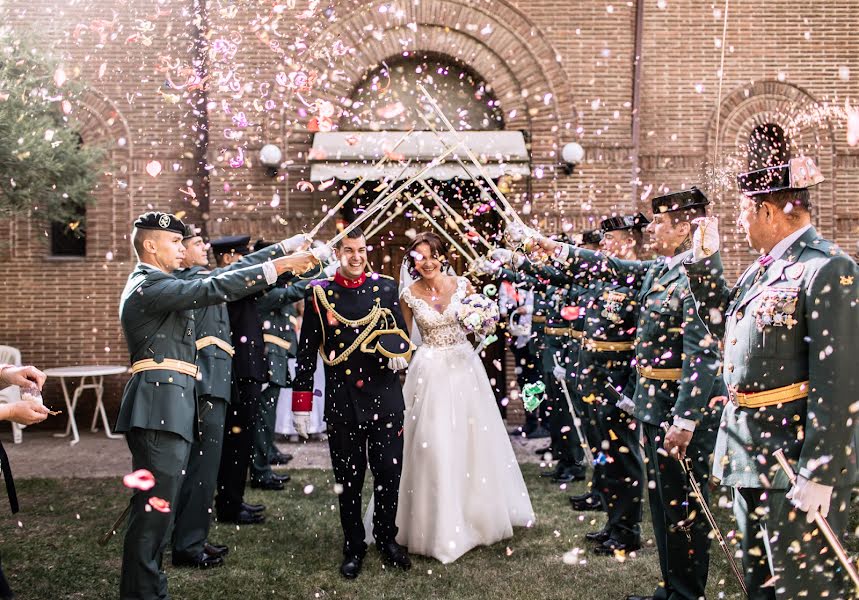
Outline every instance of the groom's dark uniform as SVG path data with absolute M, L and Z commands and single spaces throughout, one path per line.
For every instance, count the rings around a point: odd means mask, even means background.
M 321 353 L 325 367 L 325 420 L 328 426 L 329 449 L 336 481 L 342 489 L 339 494 L 341 524 L 344 532 L 344 556 L 363 556 L 366 550 L 361 500 L 361 493 L 368 461 L 374 476 L 375 501 L 373 531 L 377 544 L 393 542 L 398 530 L 395 524 L 403 449 L 402 429 L 405 407 L 399 375 L 387 367 L 390 356 L 409 354 L 409 343 L 394 331 L 405 332 L 406 328 L 399 306 L 397 284 L 390 278 L 376 274 L 362 275 L 358 280 L 348 280 L 338 272 L 333 278 L 311 282 L 306 295 L 293 391 L 293 411 L 311 411 L 314 394 L 313 376 L 317 363 L 317 352 Z

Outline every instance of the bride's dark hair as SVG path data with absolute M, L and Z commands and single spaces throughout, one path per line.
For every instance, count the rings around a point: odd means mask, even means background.
M 432 257 L 438 259 L 442 264 L 442 271 L 446 271 L 450 264 L 448 258 L 449 246 L 439 235 L 431 231 L 425 231 L 416 235 L 406 252 L 406 257 L 409 273 L 414 280 L 420 279 L 420 275 L 416 268 L 416 263 L 415 259 L 416 249 L 420 244 L 427 244 L 430 248 Z

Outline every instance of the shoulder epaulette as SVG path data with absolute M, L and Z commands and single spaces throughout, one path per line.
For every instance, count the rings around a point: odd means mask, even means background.
M 393 281 L 395 281 L 394 277 L 388 275 L 380 274 L 379 272 L 378 277 L 386 279 Z

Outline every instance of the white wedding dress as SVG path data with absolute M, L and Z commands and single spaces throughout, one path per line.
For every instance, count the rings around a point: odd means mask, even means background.
M 492 544 L 512 536 L 514 526 L 531 526 L 535 518 L 528 493 L 484 367 L 456 318 L 457 307 L 466 294 L 467 281 L 458 277 L 457 288 L 448 307 L 440 313 L 406 287 L 401 297 L 412 309 L 422 340 L 410 364 L 403 389 L 406 406 L 404 430 L 404 453 L 396 523 L 399 529 L 397 540 L 412 553 L 433 557 L 444 563 L 450 563 L 476 546 Z

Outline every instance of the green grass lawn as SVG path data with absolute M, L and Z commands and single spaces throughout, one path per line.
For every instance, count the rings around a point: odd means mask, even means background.
M 581 553 L 577 564 L 564 564 L 563 555 L 574 548 L 589 548 L 583 535 L 602 526 L 602 517 L 594 513 L 575 513 L 568 508 L 567 495 L 585 490 L 582 483 L 564 491 L 537 476 L 537 466 L 523 466 L 538 522 L 531 530 L 516 530 L 514 538 L 490 547 L 474 550 L 447 567 L 431 559 L 413 557 L 413 569 L 407 573 L 385 569 L 372 548 L 359 579 L 347 582 L 338 575 L 341 535 L 331 473 L 317 470 L 294 471 L 284 493 L 249 491 L 247 500 L 268 505 L 268 521 L 262 525 L 239 528 L 215 524 L 210 539 L 232 548 L 225 567 L 204 572 L 172 568 L 165 559 L 174 600 L 332 598 L 355 599 L 399 598 L 406 599 L 554 599 L 621 600 L 629 593 L 651 593 L 659 579 L 657 554 L 651 540 L 638 556 L 622 561 Z M 23 511 L 16 516 L 5 516 L 0 528 L 0 548 L 4 568 L 21 600 L 99 599 L 117 598 L 122 532 L 105 548 L 95 542 L 124 507 L 128 494 L 118 479 L 23 480 L 17 483 Z M 713 546 L 708 598 L 739 598 L 737 588 L 717 547 Z M 651 531 L 645 514 L 645 539 Z

